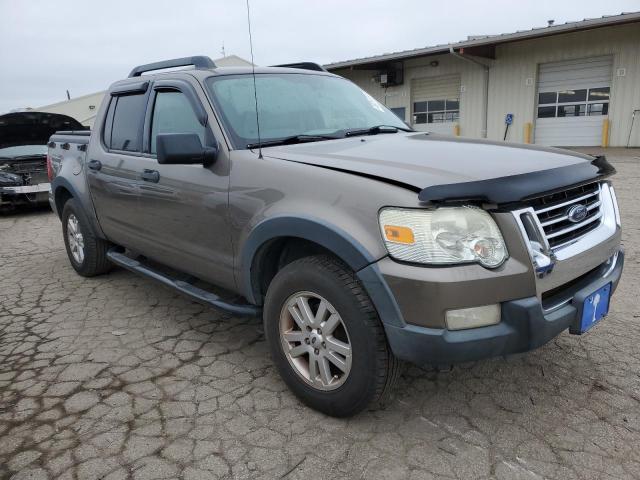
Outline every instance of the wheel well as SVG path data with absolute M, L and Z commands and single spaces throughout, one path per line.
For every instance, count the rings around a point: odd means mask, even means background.
M 55 202 L 57 213 L 61 217 L 64 206 L 69 199 L 73 198 L 73 195 L 64 187 L 58 187 L 55 192 L 54 200 Z
M 316 243 L 305 239 L 294 237 L 280 237 L 267 242 L 257 251 L 252 263 L 251 272 L 251 285 L 257 303 L 262 304 L 268 288 L 271 282 L 278 272 L 289 263 L 304 257 L 321 254 L 335 255 L 331 251 Z

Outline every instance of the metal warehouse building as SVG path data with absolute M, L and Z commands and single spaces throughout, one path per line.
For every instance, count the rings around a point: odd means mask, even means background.
M 470 38 L 466 41 L 334 63 L 325 66 L 328 70 L 352 80 L 418 130 L 474 137 L 484 137 L 510 141 L 559 146 L 640 146 L 640 11 L 557 25 L 552 25 L 521 32 Z

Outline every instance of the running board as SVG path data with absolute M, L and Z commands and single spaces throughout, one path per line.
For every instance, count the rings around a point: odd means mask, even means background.
M 107 256 L 110 261 L 117 265 L 133 272 L 157 281 L 190 297 L 195 300 L 209 305 L 237 316 L 252 316 L 257 317 L 261 316 L 262 312 L 261 308 L 253 305 L 229 303 L 225 301 L 218 296 L 184 281 L 174 279 L 165 274 L 153 269 L 137 260 L 127 256 L 116 248 L 112 248 L 107 252 Z

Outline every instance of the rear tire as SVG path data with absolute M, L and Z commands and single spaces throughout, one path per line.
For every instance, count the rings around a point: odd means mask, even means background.
M 86 216 L 74 199 L 69 199 L 64 205 L 61 219 L 66 250 L 71 264 L 77 273 L 85 277 L 91 277 L 108 272 L 112 267 L 106 255 L 112 244 L 95 236 Z
M 275 364 L 284 381 L 296 396 L 307 405 L 328 415 L 339 417 L 352 416 L 373 404 L 383 404 L 391 392 L 399 374 L 400 364 L 389 348 L 383 328 L 376 311 L 354 272 L 337 259 L 327 255 L 319 255 L 296 260 L 280 270 L 269 286 L 265 301 L 264 313 L 265 335 Z

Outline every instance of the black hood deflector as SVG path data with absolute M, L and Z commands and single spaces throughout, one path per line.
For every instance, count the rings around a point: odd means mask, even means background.
M 49 137 L 59 130 L 85 130 L 86 128 L 75 119 L 66 115 L 52 113 L 27 111 L 6 114 L 0 116 L 0 148 L 29 145 L 45 145 L 49 142 Z
M 592 162 L 572 165 L 527 173 L 484 180 L 431 186 L 421 190 L 418 197 L 421 202 L 438 203 L 448 203 L 468 201 L 474 201 L 499 205 L 521 202 L 537 197 L 554 193 L 575 186 L 603 179 L 616 173 L 615 168 L 608 162 L 604 156 L 598 156 Z

